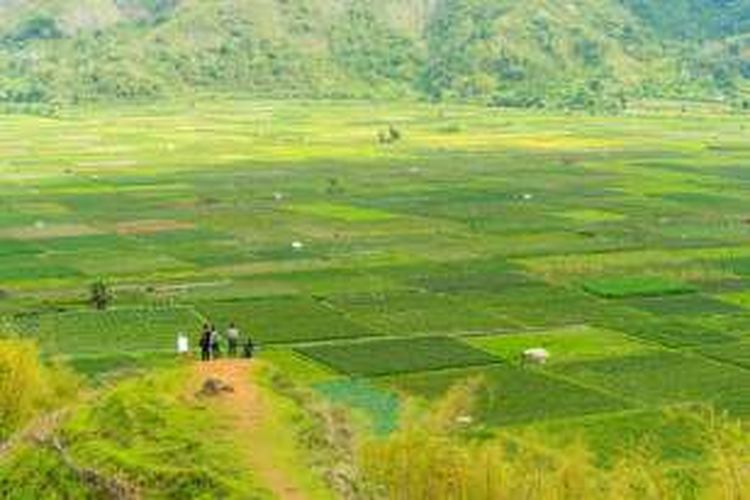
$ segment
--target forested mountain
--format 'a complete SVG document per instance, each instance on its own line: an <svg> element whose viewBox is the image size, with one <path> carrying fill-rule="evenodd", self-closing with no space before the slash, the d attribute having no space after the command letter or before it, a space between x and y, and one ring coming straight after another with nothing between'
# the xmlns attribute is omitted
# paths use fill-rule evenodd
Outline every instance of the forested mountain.
<svg viewBox="0 0 750 500"><path fill-rule="evenodd" d="M721 98L746 106L745 83L750 77L750 0L340 0L0 0L0 100L11 102L75 102L84 100L156 98L194 90L233 91L268 96L340 97L397 96L468 100L500 105L619 109L630 98L643 96Z"/></svg>

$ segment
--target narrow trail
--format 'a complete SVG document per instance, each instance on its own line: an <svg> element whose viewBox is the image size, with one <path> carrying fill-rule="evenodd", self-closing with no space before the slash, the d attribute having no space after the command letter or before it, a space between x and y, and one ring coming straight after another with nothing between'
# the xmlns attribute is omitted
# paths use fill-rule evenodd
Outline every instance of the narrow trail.
<svg viewBox="0 0 750 500"><path fill-rule="evenodd" d="M245 360L220 360L206 363L196 363L195 371L201 383L208 378L216 378L233 387L233 392L226 392L216 398L217 403L225 415L229 418L236 433L247 444L242 447L245 452L248 465L258 478L271 492L276 498L293 500L309 498L294 480L283 473L283 468L274 462L271 452L274 448L274 436L269 436L263 429L265 421L271 417L266 409L268 404L262 390L254 380L260 366L257 361L249 362Z"/></svg>
<svg viewBox="0 0 750 500"><path fill-rule="evenodd" d="M0 463L13 454L13 452L26 443L36 443L45 441L52 436L68 413L68 409L62 409L39 417L33 421L24 429L11 436L8 440L0 444Z"/></svg>

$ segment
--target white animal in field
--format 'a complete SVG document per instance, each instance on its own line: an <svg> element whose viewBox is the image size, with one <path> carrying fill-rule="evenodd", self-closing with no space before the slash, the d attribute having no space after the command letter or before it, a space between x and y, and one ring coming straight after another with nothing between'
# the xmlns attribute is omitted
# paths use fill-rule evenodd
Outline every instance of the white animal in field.
<svg viewBox="0 0 750 500"><path fill-rule="evenodd" d="M542 348L532 348L525 350L522 354L523 363L540 364L538 365L545 364L549 360L550 354L546 349Z"/></svg>
<svg viewBox="0 0 750 500"><path fill-rule="evenodd" d="M304 244L302 242L298 241L294 241L291 245L293 250L300 250L304 248Z"/></svg>
<svg viewBox="0 0 750 500"><path fill-rule="evenodd" d="M273 193L273 195L274 201L281 201L285 198L284 197L283 193L277 192Z"/></svg>

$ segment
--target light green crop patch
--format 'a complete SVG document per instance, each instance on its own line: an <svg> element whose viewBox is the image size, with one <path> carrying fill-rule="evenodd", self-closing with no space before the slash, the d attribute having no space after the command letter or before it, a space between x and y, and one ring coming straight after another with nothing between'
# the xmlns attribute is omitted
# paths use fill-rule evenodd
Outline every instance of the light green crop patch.
<svg viewBox="0 0 750 500"><path fill-rule="evenodd" d="M310 203L291 207L291 211L302 214L334 219L346 222L370 222L387 221L397 218L397 215L389 212L380 210L353 206L327 203Z"/></svg>
<svg viewBox="0 0 750 500"><path fill-rule="evenodd" d="M626 216L622 214L604 210L592 209L583 209L579 210L574 210L565 212L561 215L579 222L603 222L624 220Z"/></svg>
<svg viewBox="0 0 750 500"><path fill-rule="evenodd" d="M287 377L300 384L317 384L334 380L340 376L329 368L304 357L290 349L270 349L268 350L263 350L259 353L259 357L268 362Z"/></svg>
<svg viewBox="0 0 750 500"><path fill-rule="evenodd" d="M550 354L550 362L554 363L577 360L606 358L606 357L645 352L655 348L630 338L619 332L583 326L515 334L506 334L477 337L470 340L470 344L506 360L513 361L518 361L525 350L533 348L545 348Z"/></svg>

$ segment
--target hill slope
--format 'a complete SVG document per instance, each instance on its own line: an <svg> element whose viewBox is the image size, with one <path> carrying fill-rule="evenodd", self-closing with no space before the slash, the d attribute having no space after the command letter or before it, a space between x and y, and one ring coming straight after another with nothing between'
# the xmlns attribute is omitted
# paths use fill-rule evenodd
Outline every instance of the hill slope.
<svg viewBox="0 0 750 500"><path fill-rule="evenodd" d="M191 89L228 90L267 95L324 97L417 95L437 99L456 98L515 105L562 105L570 107L619 107L627 96L653 95L666 96L735 97L750 73L750 5L748 0L681 0L667 4L653 0L575 0L564 3L550 0L193 0L0 0L0 101L40 102L169 96Z"/></svg>

